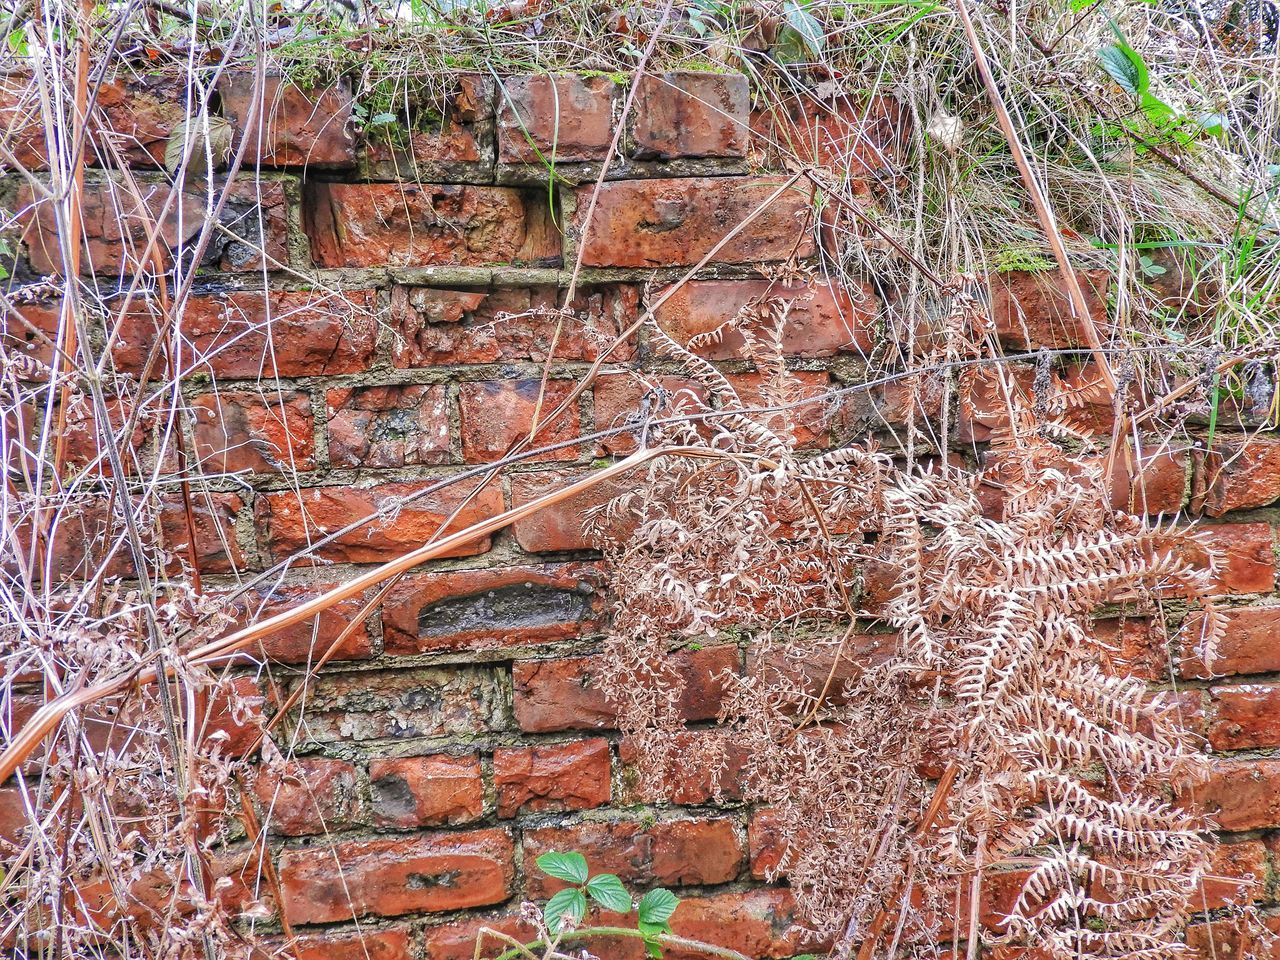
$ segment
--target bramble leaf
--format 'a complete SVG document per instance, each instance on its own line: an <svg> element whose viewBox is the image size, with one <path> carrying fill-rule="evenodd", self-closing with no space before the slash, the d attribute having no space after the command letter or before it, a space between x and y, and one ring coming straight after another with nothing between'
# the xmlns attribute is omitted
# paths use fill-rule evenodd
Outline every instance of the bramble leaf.
<svg viewBox="0 0 1280 960"><path fill-rule="evenodd" d="M545 873L551 877L571 883L580 885L586 883L588 876L588 868L585 858L578 852L561 853L552 851L540 855L536 861L537 866Z"/></svg>

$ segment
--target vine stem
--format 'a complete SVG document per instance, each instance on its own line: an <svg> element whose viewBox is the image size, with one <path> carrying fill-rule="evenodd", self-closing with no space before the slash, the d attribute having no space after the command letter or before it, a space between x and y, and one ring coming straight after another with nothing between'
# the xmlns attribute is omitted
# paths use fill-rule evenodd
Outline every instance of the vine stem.
<svg viewBox="0 0 1280 960"><path fill-rule="evenodd" d="M539 940L503 952L494 960L516 960L522 953L560 943L577 941L599 937L639 939L665 946L691 950L723 960L750 960L745 955L732 949L670 934L646 935L639 930L621 927L589 927L566 932L553 941Z"/></svg>

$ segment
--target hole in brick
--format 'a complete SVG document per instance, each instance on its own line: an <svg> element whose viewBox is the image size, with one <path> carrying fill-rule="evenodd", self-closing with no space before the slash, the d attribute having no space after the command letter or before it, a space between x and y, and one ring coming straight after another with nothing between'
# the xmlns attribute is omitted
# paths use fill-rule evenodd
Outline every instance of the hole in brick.
<svg viewBox="0 0 1280 960"><path fill-rule="evenodd" d="M438 874L421 874L411 873L406 877L405 886L412 890L421 890L442 887L449 888L454 886L461 875L461 871L453 870Z"/></svg>
<svg viewBox="0 0 1280 960"><path fill-rule="evenodd" d="M418 619L419 636L426 638L449 635L461 632L494 628L528 629L585 620L591 613L592 588L583 582L573 589L527 582L467 596L447 598L422 609Z"/></svg>

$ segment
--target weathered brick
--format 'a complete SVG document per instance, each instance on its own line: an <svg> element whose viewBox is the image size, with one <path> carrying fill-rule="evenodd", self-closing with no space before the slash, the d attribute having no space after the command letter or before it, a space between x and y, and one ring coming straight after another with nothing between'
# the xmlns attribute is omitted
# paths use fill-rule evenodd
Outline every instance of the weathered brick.
<svg viewBox="0 0 1280 960"><path fill-rule="evenodd" d="M297 960L408 960L412 957L410 932L404 927L374 928L366 924L355 930L327 931L323 933L298 936L292 942L292 956Z"/></svg>
<svg viewBox="0 0 1280 960"><path fill-rule="evenodd" d="M1269 748L1280 746L1280 684L1243 684L1230 686L1218 686L1210 689L1210 719L1208 738L1211 746L1216 750Z"/></svg>
<svg viewBox="0 0 1280 960"><path fill-rule="evenodd" d="M1200 884L1200 890L1194 900L1197 910L1214 910L1229 904L1244 905L1260 899L1267 876L1267 849L1261 841L1230 839L1215 846L1208 872Z"/></svg>
<svg viewBox="0 0 1280 960"><path fill-rule="evenodd" d="M1253 956L1261 960L1280 960L1280 916L1272 915L1262 917L1262 931L1255 930L1250 917L1246 916L1193 924L1186 929L1186 942L1191 951L1190 956L1202 960L1217 960L1224 957L1238 957Z"/></svg>
<svg viewBox="0 0 1280 960"><path fill-rule="evenodd" d="M1188 791L1184 799L1202 809L1222 830L1239 831L1280 827L1280 760L1272 759L1224 760L1214 763L1209 781Z"/></svg>
<svg viewBox="0 0 1280 960"><path fill-rule="evenodd" d="M830 388L829 374L824 371L791 371L790 377L795 387L795 400L810 400L815 401L793 407L790 411L770 414L757 414L751 415L776 431L785 432L789 420L797 449L821 449L830 446L830 417L825 396ZM765 386L770 383L771 374L751 372L727 375L727 379L736 391L745 408L778 406L778 399L771 394L765 395Z"/></svg>
<svg viewBox="0 0 1280 960"><path fill-rule="evenodd" d="M482 928L504 934L525 943L539 939L536 927L518 915L500 914L496 916L471 916L428 927L423 931L425 948L423 960L475 960L477 944L481 945L481 957L488 958L496 956L510 946L492 935L485 935L481 944Z"/></svg>
<svg viewBox="0 0 1280 960"><path fill-rule="evenodd" d="M333 466L385 468L419 464L443 464L451 460L448 388L444 385L395 385L356 388L344 387L327 390L326 405L329 459Z"/></svg>
<svg viewBox="0 0 1280 960"><path fill-rule="evenodd" d="M634 157L672 159L683 157L743 157L748 143L750 93L747 77L741 74L719 74L700 71L675 71L658 75L645 73L638 80L631 121Z"/></svg>
<svg viewBox="0 0 1280 960"><path fill-rule="evenodd" d="M1223 612L1226 622L1225 634L1219 644L1213 662L1207 666L1191 649L1200 641L1204 621L1198 614L1193 615L1183 631L1183 656L1179 663L1180 673L1185 677L1206 678L1210 676L1261 673L1280 671L1280 643L1275 642L1280 633L1280 607L1268 606L1228 609Z"/></svg>
<svg viewBox="0 0 1280 960"><path fill-rule="evenodd" d="M82 205L85 255L81 264L81 272L92 271L102 276L123 275L139 271L154 272L155 265L146 253L148 233L165 206L171 187L165 182L139 182L137 195L112 178L95 178L86 182ZM232 272L251 272L288 262L288 217L286 196L281 181L242 178L232 186L230 197L220 216L220 223L232 236L218 232L209 244L202 265ZM55 217L48 201L37 201L30 185L21 186L17 206L32 268L39 273L61 273L63 264ZM163 270L172 268L172 251L193 241L206 222L206 198L194 190L184 192L163 217L155 250Z"/></svg>
<svg viewBox="0 0 1280 960"><path fill-rule="evenodd" d="M376 335L373 291L351 291L339 296L307 291L275 292L244 291L226 294L193 296L188 300L179 328L189 369L222 377L243 378L309 376L361 372L372 363ZM113 344L113 359L123 372L140 373L158 335L159 319L141 308L131 311Z"/></svg>
<svg viewBox="0 0 1280 960"><path fill-rule="evenodd" d="M746 748L727 730L683 730L675 734L667 764L655 769L652 763L640 764L637 744L629 737L619 743L619 761L622 766L618 802L622 804L670 803L680 805L703 805L713 800L736 801L742 799L745 782L744 769L749 759Z"/></svg>
<svg viewBox="0 0 1280 960"><path fill-rule="evenodd" d="M345 673L323 672L313 683L306 701L305 733L317 743L471 735L503 729L508 725L505 693L497 669L469 666L453 668L419 668L390 671Z"/></svg>
<svg viewBox="0 0 1280 960"><path fill-rule="evenodd" d="M770 197L781 184L776 180L742 177L614 181L601 186L593 219L584 242L583 263L587 266L645 267L694 265ZM711 262L746 263L811 256L816 248L810 230L810 200L807 190L794 185L771 203L717 253ZM581 238L592 186L579 188L573 226Z"/></svg>
<svg viewBox="0 0 1280 960"><path fill-rule="evenodd" d="M599 375L593 384L593 403L596 429L600 430L635 424L638 429L644 417L658 417L656 396L645 398L653 387L669 393L678 410L693 410L695 397L705 401L705 391L698 385L680 376L645 376L643 380L631 373L611 373ZM634 430L598 440L601 453L628 454L636 449L636 433Z"/></svg>
<svg viewBox="0 0 1280 960"><path fill-rule="evenodd" d="M869 352L874 345L874 329L879 302L868 286L855 291L822 283L804 284L775 283L765 280L705 280L686 283L655 311L655 319L670 336L685 345L695 336L706 336L741 314L757 309L759 304L779 301L787 307L782 339L784 354L793 357L830 357L841 351ZM695 353L718 361L744 356L745 341L738 330L729 330L709 342L698 343ZM655 292L655 302L666 289ZM767 322L754 327L768 329Z"/></svg>
<svg viewBox="0 0 1280 960"><path fill-rule="evenodd" d="M498 798L498 816L513 817L521 813L588 809L607 804L611 796L611 757L609 743L601 738L571 743L495 750L493 759L494 781Z"/></svg>
<svg viewBox="0 0 1280 960"><path fill-rule="evenodd" d="M304 471L314 468L314 428L309 395L292 391L280 393L229 390L200 396L190 402L194 438L193 457L205 471L218 473Z"/></svg>
<svg viewBox="0 0 1280 960"><path fill-rule="evenodd" d="M598 656L554 660L516 662L513 666L515 716L521 729L530 732L604 728L616 724L617 712L593 679L604 666ZM737 672L739 665L738 650L730 646L716 646L694 651L683 651L669 655L663 662L663 667L684 680L685 687L678 701L678 714L686 721L706 720L716 718L725 694L723 672Z"/></svg>
<svg viewBox="0 0 1280 960"><path fill-rule="evenodd" d="M536 412L540 426L568 397L576 384L567 380L549 380L544 391L540 380L471 381L460 385L459 396L463 457L467 463L488 462L501 459L516 440L529 436ZM540 427L532 449L571 440L580 434L580 418L576 401L559 419L544 428ZM575 460L580 450L575 444L542 453L530 459L541 461Z"/></svg>
<svg viewBox="0 0 1280 960"><path fill-rule="evenodd" d="M195 562L204 573L226 573L246 568L248 564L238 542L234 528L235 518L244 502L233 493L199 492L192 495L192 526L188 526L188 517L180 498L176 496L166 497L161 503L159 517L161 536L165 552L175 559L168 567L190 568L191 552L187 547L194 533Z"/></svg>
<svg viewBox="0 0 1280 960"><path fill-rule="evenodd" d="M316 663L350 626L365 604L367 597L355 596L331 605L311 619L276 631L248 650L248 654L287 664ZM292 608L337 585L333 584L289 585L276 586L270 583L261 583L230 601L236 629L251 622L259 622ZM372 655L372 640L366 623L361 622L331 655L330 660L342 661L366 659Z"/></svg>
<svg viewBox="0 0 1280 960"><path fill-rule="evenodd" d="M518 262L556 265L560 255L559 239L547 213L545 198L504 187L449 185L310 182L307 186L304 219L316 264L323 267L417 266L442 265L477 266Z"/></svg>
<svg viewBox="0 0 1280 960"><path fill-rule="evenodd" d="M405 655L440 650L479 649L560 640L592 631L600 625L604 600L597 568L591 564L567 563L430 573L406 578L389 592L381 608L385 651L390 654Z"/></svg>
<svg viewBox="0 0 1280 960"><path fill-rule="evenodd" d="M241 757L257 743L263 726L266 700L254 678L249 676L240 676L226 679L207 694L204 716L199 718L199 728L203 736L215 745L222 756Z"/></svg>
<svg viewBox="0 0 1280 960"><path fill-rule="evenodd" d="M998 336L1006 346L1016 349L1056 348L1088 345L1087 325L1090 320L1096 328L1100 339L1105 340L1107 327L1107 294L1110 275L1106 270L1077 271L1077 279L1088 307L1088 318L1076 317L1072 302L1059 272L1054 270L1035 273L1018 271L991 275L988 279L991 295L991 318Z"/></svg>
<svg viewBox="0 0 1280 960"><path fill-rule="evenodd" d="M1188 457L1185 451L1158 450L1138 456L1130 445L1114 458L1109 486L1111 504L1115 509L1137 514L1176 513L1182 506L1185 493ZM1084 462L1094 465L1101 471L1105 469L1107 458L1105 454Z"/></svg>
<svg viewBox="0 0 1280 960"><path fill-rule="evenodd" d="M524 360L543 362L550 358L553 343L555 360L595 360L637 317L638 289L627 284L584 288L569 306L571 317L558 312L563 296L555 287L460 290L397 286L391 293L391 317L398 335L393 353L396 366L403 367ZM610 353L610 360L625 361L634 358L634 339L627 339Z"/></svg>
<svg viewBox="0 0 1280 960"><path fill-rule="evenodd" d="M1010 392L1031 405L1034 369L1024 364L1002 364L997 367L979 367L961 371L959 376L957 438L964 443L987 442L996 434L1007 435L1009 428Z"/></svg>
<svg viewBox="0 0 1280 960"><path fill-rule="evenodd" d="M587 530L590 511L607 502L623 490L625 479L605 481L515 521L512 527L517 542L525 550L531 552L558 552L598 548L598 544ZM590 470L574 470L542 471L514 474L511 478L512 507L516 507L553 493L589 476Z"/></svg>
<svg viewBox="0 0 1280 960"><path fill-rule="evenodd" d="M1240 442L1217 442L1209 467L1211 471L1209 492L1205 509L1209 515L1217 517L1234 510L1268 506L1280 498L1280 440L1256 437Z"/></svg>
<svg viewBox="0 0 1280 960"><path fill-rule="evenodd" d="M454 86L442 98L438 89L425 102L409 91L406 105L409 125L400 122L366 128L366 172L372 179L408 182L464 182L491 179L494 153L494 83L490 77L477 74L463 74L454 76Z"/></svg>
<svg viewBox="0 0 1280 960"><path fill-rule="evenodd" d="M727 893L706 897L684 898L671 920L672 929L677 935L718 945L761 960L790 957L808 950L821 949L821 944L800 924L793 895L790 890L763 888L740 893ZM681 960L691 960L693 954L672 952L668 954Z"/></svg>
<svg viewBox="0 0 1280 960"><path fill-rule="evenodd" d="M484 789L478 756L474 755L456 756L438 754L425 756L371 760L369 770L374 824L381 827L405 828L470 822L480 818L484 811Z"/></svg>
<svg viewBox="0 0 1280 960"><path fill-rule="evenodd" d="M1126 617L1122 619L1102 619L1094 622L1093 631L1101 646L1099 651L1103 661L1109 670L1119 675L1130 676L1149 681L1168 680L1170 669L1170 653L1163 629L1149 619L1141 617Z"/></svg>
<svg viewBox="0 0 1280 960"><path fill-rule="evenodd" d="M342 562L360 563L385 561L407 553L439 535L447 535L502 511L502 492L490 484L446 527L442 528L449 516L460 506L474 484L461 483L447 487L406 504L343 535L315 551L316 557ZM260 496L257 502L256 522L267 537L270 553L278 559L291 555L327 535L389 507L393 502L422 488L422 481L360 488L345 485L307 488L298 493L287 491ZM469 556L489 550L489 538L484 536L448 552L445 556Z"/></svg>
<svg viewBox="0 0 1280 960"><path fill-rule="evenodd" d="M760 880L785 876L788 847L788 838L782 834L782 823L776 810L769 808L760 808L752 814L748 827L748 844L752 878Z"/></svg>
<svg viewBox="0 0 1280 960"><path fill-rule="evenodd" d="M1272 529L1267 523L1238 523L1198 527L1198 536L1208 547L1218 553L1222 566L1214 580L1223 593L1235 594L1268 593L1275 589L1276 563Z"/></svg>
<svg viewBox="0 0 1280 960"><path fill-rule="evenodd" d="M745 860L745 852L734 821L726 817L703 820L679 820L659 822L647 827L634 821L605 822L586 821L567 826L527 829L524 834L524 856L527 863L547 851L575 850L583 854L591 871L614 873L628 884L701 885L727 882L736 878ZM543 898L564 887L564 883L536 871L527 877L527 896Z"/></svg>
<svg viewBox="0 0 1280 960"><path fill-rule="evenodd" d="M30 825L22 790L16 786L0 787L0 850L8 845L18 846L24 839ZM7 850L5 856L10 855Z"/></svg>
<svg viewBox="0 0 1280 960"><path fill-rule="evenodd" d="M500 162L538 164L603 160L613 137L615 104L619 90L618 84L607 77L539 74L504 78L498 97L497 137Z"/></svg>
<svg viewBox="0 0 1280 960"><path fill-rule="evenodd" d="M46 366L51 364L57 352L58 335L61 305L56 302L48 304L35 303L18 305L10 303L0 306L0 344L10 357L28 357ZM19 372L15 369L15 375L25 379Z"/></svg>
<svg viewBox="0 0 1280 960"><path fill-rule="evenodd" d="M303 89L290 80L275 76L265 76L258 113L253 129L246 129L256 89L254 70L235 70L228 72L219 87L224 114L236 130L238 146L241 139L249 140L244 163L250 170L257 164L272 167L328 168L352 166L355 162L355 139L352 129L352 98L349 80L344 78L317 88Z"/></svg>
<svg viewBox="0 0 1280 960"><path fill-rule="evenodd" d="M336 759L308 757L288 761L276 767L260 767L254 779L253 787L260 813L260 820L270 831L291 836L324 833L351 825L357 814L358 801L355 768L350 762Z"/></svg>
<svg viewBox="0 0 1280 960"><path fill-rule="evenodd" d="M121 396L104 398L109 427L104 432L89 397L82 397L68 406L63 426L64 456L67 464L80 468L90 467L105 476L113 475L109 452L114 449L119 455L126 473L148 472L157 467L163 472L177 471L178 465L176 442L168 429L166 411L151 403L139 411L133 431L127 438L123 436L126 425L136 410L133 394ZM33 421L28 419L26 426L29 431Z"/></svg>
<svg viewBox="0 0 1280 960"><path fill-rule="evenodd" d="M752 152L773 168L786 168L797 163L834 168L841 174L856 178L852 186L857 193L866 191L858 181L871 174L878 178L897 175L910 140L910 117L903 105L893 96L873 96L862 102L855 102L842 95L834 102L820 101L807 91L784 100L769 96L751 116Z"/></svg>
<svg viewBox="0 0 1280 960"><path fill-rule="evenodd" d="M395 916L412 912L440 912L493 904L508 898L513 877L513 846L510 836L502 830L484 830L467 833L428 834L402 838L347 842L287 851L280 856L280 874L285 916L295 924L339 921L368 915Z"/></svg>

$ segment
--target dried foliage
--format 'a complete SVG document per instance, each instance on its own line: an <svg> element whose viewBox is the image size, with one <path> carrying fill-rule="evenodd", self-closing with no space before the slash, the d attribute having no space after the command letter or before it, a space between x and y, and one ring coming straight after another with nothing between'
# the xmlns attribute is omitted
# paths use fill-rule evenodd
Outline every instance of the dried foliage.
<svg viewBox="0 0 1280 960"><path fill-rule="evenodd" d="M931 944L948 915L947 886L975 905L996 871L1020 870L1021 892L1000 930L1012 942L1038 945L1054 957L1157 957L1176 953L1178 933L1193 912L1209 849L1202 821L1167 798L1170 790L1195 781L1201 754L1170 706L1148 696L1142 683L1106 672L1091 624L1102 605L1182 596L1207 612L1199 655L1210 660L1221 625L1211 600L1213 563L1193 532L1115 511L1098 460L1065 453L1029 409L1017 408L1016 429L994 445L997 468L982 478L950 466L902 467L875 449L852 447L808 459L797 452L794 420L782 414L752 412L715 370L654 327L649 331L722 413L703 429L681 422L648 438L718 452L729 459L657 463L642 487L617 497L598 517L617 596L606 689L624 707L624 725L652 765L674 767L715 761L681 752L683 679L669 653L677 646L733 628L751 629L746 675L726 678L733 694L720 719L746 757L750 797L775 807L789 849L785 867L813 925L848 949L880 935L886 911L902 910L884 944ZM795 388L781 362L777 334L788 305L775 300L744 311L732 322L757 368L768 372L762 407L785 404ZM871 667L858 619L872 614L893 627L892 654ZM893 588L877 609L859 577L871 575ZM1000 506L984 510L978 485L999 487ZM709 409L701 399L669 397L670 410ZM956 917L964 940L979 935L965 909Z"/></svg>

